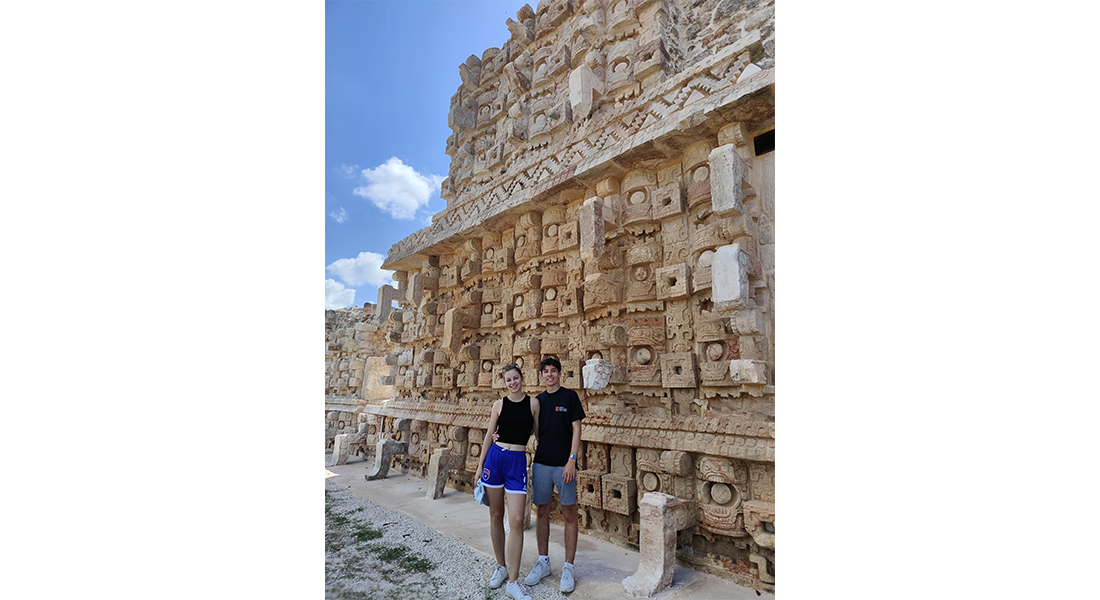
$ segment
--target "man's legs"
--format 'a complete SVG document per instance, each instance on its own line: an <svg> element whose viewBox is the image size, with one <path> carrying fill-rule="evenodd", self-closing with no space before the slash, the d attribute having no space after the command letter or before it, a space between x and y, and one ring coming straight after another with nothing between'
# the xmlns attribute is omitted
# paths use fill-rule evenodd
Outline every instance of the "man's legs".
<svg viewBox="0 0 1100 600"><path fill-rule="evenodd" d="M561 506L564 523L564 531L566 554L565 562L572 564L575 558L578 536L578 517L577 504L573 504L568 506ZM547 532L546 536L548 539L548 531L549 519L547 510ZM541 522L541 510L540 512L540 524ZM541 549L539 553L543 553Z"/></svg>
<svg viewBox="0 0 1100 600"><path fill-rule="evenodd" d="M536 529L536 537L539 556L525 580L526 585L536 585L551 572L548 557L550 503L552 499L553 485L551 478L551 472L553 468L534 462L532 469L533 503L537 506Z"/></svg>
<svg viewBox="0 0 1100 600"><path fill-rule="evenodd" d="M549 529L550 513L550 503L537 505L536 534L538 550L540 556L548 556L548 550ZM574 523L576 518L576 512L574 506Z"/></svg>

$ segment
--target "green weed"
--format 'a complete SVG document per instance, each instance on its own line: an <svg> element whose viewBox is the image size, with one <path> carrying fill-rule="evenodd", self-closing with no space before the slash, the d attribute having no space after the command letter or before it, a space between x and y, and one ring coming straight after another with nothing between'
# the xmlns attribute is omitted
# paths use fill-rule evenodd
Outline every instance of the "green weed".
<svg viewBox="0 0 1100 600"><path fill-rule="evenodd" d="M425 573L435 568L435 565L430 561L412 552L407 546L401 545L377 544L369 548L382 561L393 563L407 571L414 572Z"/></svg>
<svg viewBox="0 0 1100 600"><path fill-rule="evenodd" d="M374 528L367 524L360 524L356 526L356 530L351 534L358 542L364 542L379 538L383 535L382 531Z"/></svg>

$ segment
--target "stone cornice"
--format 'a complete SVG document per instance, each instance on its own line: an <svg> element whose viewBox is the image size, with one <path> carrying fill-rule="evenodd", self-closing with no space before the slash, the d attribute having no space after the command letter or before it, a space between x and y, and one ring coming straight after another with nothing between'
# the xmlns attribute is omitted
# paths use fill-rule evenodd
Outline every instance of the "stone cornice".
<svg viewBox="0 0 1100 600"><path fill-rule="evenodd" d="M509 166L506 175L462 193L460 202L436 215L432 225L414 233L392 246L382 269L419 269L420 255L447 252L450 248L432 250L436 246L520 206L546 197L568 186L572 180L592 178L609 169L623 171L635 153L647 157L656 152L663 155L661 143L694 129L717 130L721 125L736 119L739 104L774 86L775 68L759 71L738 82L733 72L726 75L731 81L716 79L711 72L733 58L748 46L759 42L758 34L734 46L729 47L630 102L611 119L597 128L585 127L577 130L552 153L546 147L529 152ZM694 101L684 90L711 88L708 96ZM622 123L644 118L641 128L634 133ZM614 144L605 142L618 136L625 136ZM622 114L634 115L633 119L623 119Z"/></svg>
<svg viewBox="0 0 1100 600"><path fill-rule="evenodd" d="M689 452L756 462L775 463L775 423L771 420L762 420L761 416L747 413L715 416L665 416L589 413L583 421L582 440L597 443ZM385 406L369 405L363 408L364 413L384 417L403 418L430 422L444 425L483 429L487 426L491 407L487 404L481 405L400 401L392 401Z"/></svg>

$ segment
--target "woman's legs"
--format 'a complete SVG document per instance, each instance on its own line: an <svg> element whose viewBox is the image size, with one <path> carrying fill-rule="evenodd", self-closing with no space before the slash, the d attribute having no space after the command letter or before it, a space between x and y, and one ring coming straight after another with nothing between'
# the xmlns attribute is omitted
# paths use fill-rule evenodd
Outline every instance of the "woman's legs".
<svg viewBox="0 0 1100 600"><path fill-rule="evenodd" d="M507 546L509 578L509 582L514 582L518 579L523 542L524 510L526 506L526 494L505 493L508 510L508 514L510 529L510 534L507 541ZM496 541L494 537L494 548L496 548ZM501 535L503 539L503 531Z"/></svg>
<svg viewBox="0 0 1100 600"><path fill-rule="evenodd" d="M503 520L505 513L505 496L511 496L511 494L506 494L504 488L484 488L487 494L490 502L489 510L490 516L490 529L491 539L496 559L499 565L506 565L505 556L505 534Z"/></svg>

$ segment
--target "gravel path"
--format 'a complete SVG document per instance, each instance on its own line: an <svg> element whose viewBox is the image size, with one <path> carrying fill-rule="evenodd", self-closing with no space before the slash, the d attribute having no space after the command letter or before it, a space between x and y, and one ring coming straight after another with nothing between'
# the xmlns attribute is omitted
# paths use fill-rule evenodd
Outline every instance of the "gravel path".
<svg viewBox="0 0 1100 600"><path fill-rule="evenodd" d="M391 510L384 508L326 480L326 598L377 600L507 600L504 586L494 590L488 588L487 582L496 564L494 560L475 552L460 542ZM533 600L564 599L568 597L544 584L525 589ZM527 573L521 568L521 580Z"/></svg>

